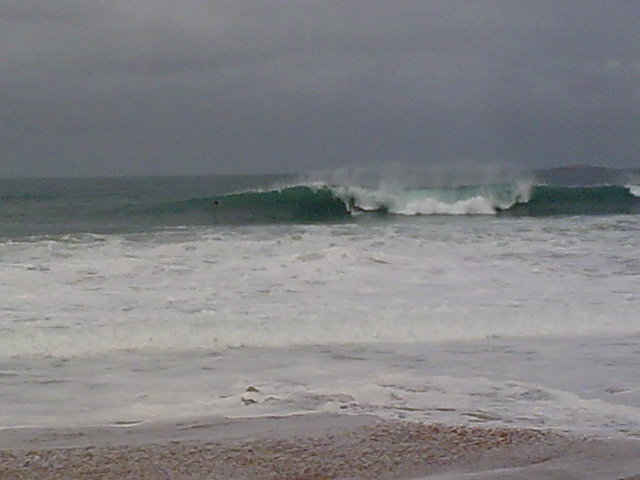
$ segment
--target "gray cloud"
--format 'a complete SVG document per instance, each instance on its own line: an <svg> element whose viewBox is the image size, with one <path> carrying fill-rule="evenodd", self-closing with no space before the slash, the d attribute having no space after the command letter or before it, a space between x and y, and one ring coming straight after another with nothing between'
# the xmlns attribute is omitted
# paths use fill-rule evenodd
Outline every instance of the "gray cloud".
<svg viewBox="0 0 640 480"><path fill-rule="evenodd" d="M0 175L105 174L137 174L296 170L395 161L417 165L454 160L514 163L533 166L582 163L638 167L640 112L640 4L631 0L597 1L365 1L335 2L160 0L74 2L70 0L6 0L0 8L0 106L4 114L0 129Z"/></svg>

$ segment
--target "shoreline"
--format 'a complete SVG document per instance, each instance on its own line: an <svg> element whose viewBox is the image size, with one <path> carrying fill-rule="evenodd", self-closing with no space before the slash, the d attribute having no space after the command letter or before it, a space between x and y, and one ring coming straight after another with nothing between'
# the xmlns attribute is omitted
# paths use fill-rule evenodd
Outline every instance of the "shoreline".
<svg viewBox="0 0 640 480"><path fill-rule="evenodd" d="M236 479L298 479L313 480L336 479L436 479L441 480L470 479L561 479L640 480L640 442L629 440L607 440L568 436L543 430L476 427L390 421L366 415L309 414L291 416L230 419L218 417L201 418L177 422L157 422L129 426L87 427L76 429L5 429L0 439L0 479L7 480L21 479L56 480L86 478L105 480L114 479L182 479L195 478Z"/></svg>

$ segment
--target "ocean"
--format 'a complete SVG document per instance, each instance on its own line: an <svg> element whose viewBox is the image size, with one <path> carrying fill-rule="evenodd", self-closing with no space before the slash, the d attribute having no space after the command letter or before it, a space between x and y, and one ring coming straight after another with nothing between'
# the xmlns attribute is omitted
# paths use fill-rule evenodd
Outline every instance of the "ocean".
<svg viewBox="0 0 640 480"><path fill-rule="evenodd" d="M100 425L123 426L207 416L246 417L324 412L369 414L415 422L540 428L603 437L640 438L640 176L637 171L614 172L603 169L558 169L514 174L459 175L455 172L326 172L303 176L283 175L62 179L0 179L0 429Z"/></svg>

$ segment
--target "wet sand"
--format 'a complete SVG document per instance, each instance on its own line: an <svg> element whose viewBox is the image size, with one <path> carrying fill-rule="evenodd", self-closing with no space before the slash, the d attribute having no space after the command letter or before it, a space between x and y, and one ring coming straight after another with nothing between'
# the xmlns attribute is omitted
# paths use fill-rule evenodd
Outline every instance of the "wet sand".
<svg viewBox="0 0 640 480"><path fill-rule="evenodd" d="M421 424L381 420L377 417L322 414L271 418L238 419L206 418L180 422L71 429L13 429L0 432L0 480L27 479L172 479L298 479L302 480L393 479L483 480L488 479L560 479L640 480L640 442L601 440L565 436L551 432L528 429L485 428Z"/></svg>

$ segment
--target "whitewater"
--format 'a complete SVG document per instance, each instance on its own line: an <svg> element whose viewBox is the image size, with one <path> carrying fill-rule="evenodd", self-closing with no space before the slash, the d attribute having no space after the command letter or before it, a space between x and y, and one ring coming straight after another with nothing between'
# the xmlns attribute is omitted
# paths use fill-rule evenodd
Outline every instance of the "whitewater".
<svg viewBox="0 0 640 480"><path fill-rule="evenodd" d="M0 246L0 428L117 425L122 426L211 415L242 417L323 412L375 414L386 418L458 424L538 427L605 437L640 437L640 356L640 219L636 184L564 186L518 181L441 187L353 184L297 180L289 177L236 177L161 179L2 180Z"/></svg>

